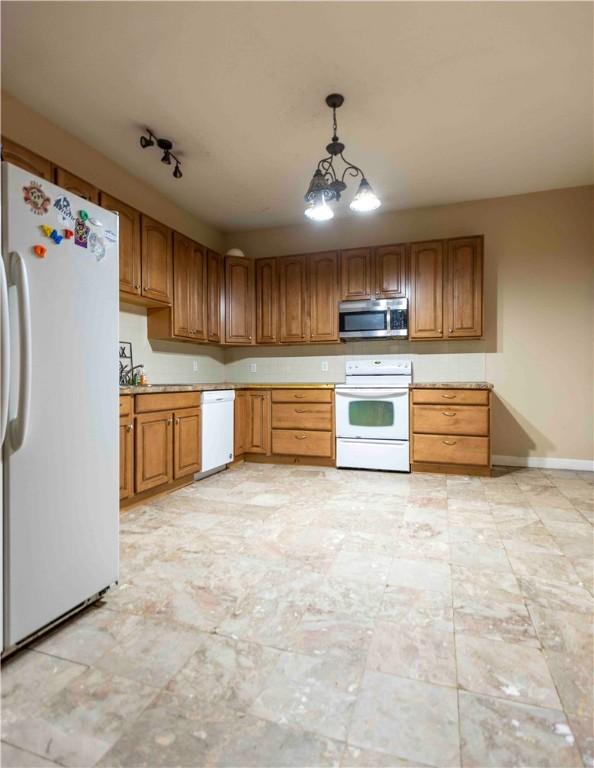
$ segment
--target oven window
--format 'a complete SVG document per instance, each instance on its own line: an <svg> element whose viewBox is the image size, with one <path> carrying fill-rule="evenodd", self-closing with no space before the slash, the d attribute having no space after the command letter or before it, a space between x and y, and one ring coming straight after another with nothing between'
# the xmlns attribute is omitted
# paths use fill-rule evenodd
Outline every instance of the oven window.
<svg viewBox="0 0 594 768"><path fill-rule="evenodd" d="M349 402L349 423L351 426L372 427L390 427L394 425L394 403L389 401L374 400L368 401L363 400Z"/></svg>
<svg viewBox="0 0 594 768"><path fill-rule="evenodd" d="M369 312L340 312L340 331L349 332L377 330L386 330L386 311L371 311Z"/></svg>

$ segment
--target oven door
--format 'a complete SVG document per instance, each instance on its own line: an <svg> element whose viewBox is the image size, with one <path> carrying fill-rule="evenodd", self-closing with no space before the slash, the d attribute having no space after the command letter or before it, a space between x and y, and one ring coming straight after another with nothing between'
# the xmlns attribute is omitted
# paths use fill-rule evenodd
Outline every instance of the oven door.
<svg viewBox="0 0 594 768"><path fill-rule="evenodd" d="M353 301L339 304L339 336L344 339L363 338L380 338L390 336L389 317L389 311L386 301L365 301L359 302Z"/></svg>
<svg viewBox="0 0 594 768"><path fill-rule="evenodd" d="M336 425L336 437L347 438L393 440L409 440L408 388L381 388L337 387L335 391Z"/></svg>

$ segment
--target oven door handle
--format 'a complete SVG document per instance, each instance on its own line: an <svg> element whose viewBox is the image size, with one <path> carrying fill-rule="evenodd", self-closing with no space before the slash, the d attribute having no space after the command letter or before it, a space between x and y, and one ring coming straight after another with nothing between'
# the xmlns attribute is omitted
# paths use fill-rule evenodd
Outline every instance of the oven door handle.
<svg viewBox="0 0 594 768"><path fill-rule="evenodd" d="M389 397L403 396L408 395L408 388L402 388L389 390L385 390L378 388L373 389L335 389L335 395L343 397L348 397L382 399Z"/></svg>

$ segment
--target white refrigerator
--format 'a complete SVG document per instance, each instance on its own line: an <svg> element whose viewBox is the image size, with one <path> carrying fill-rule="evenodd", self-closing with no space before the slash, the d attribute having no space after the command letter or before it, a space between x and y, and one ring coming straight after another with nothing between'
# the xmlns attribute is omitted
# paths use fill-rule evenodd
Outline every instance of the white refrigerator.
<svg viewBox="0 0 594 768"><path fill-rule="evenodd" d="M3 580L3 647L4 653L101 595L118 579L118 525L119 503L118 462L118 222L116 215L10 164L2 163L2 257L0 264L0 441L2 445Z"/></svg>

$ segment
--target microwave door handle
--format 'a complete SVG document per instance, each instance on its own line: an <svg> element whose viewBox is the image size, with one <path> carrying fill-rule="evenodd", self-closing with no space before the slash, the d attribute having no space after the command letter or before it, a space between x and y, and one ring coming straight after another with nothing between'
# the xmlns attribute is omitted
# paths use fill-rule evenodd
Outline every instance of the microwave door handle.
<svg viewBox="0 0 594 768"><path fill-rule="evenodd" d="M361 398L384 399L387 397L392 397L408 395L408 387L390 390L383 390L379 388L373 389L336 389L334 393L338 396L363 399Z"/></svg>
<svg viewBox="0 0 594 768"><path fill-rule="evenodd" d="M386 313L386 331L389 333L391 330L391 309L387 306Z"/></svg>

